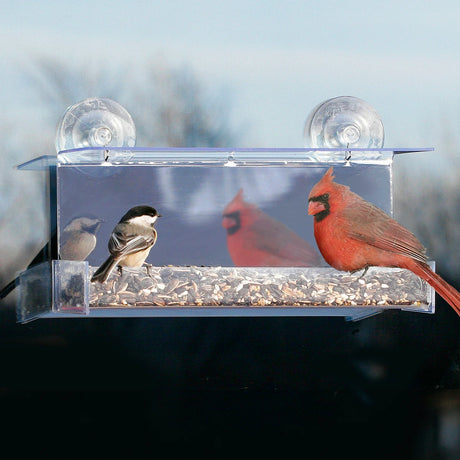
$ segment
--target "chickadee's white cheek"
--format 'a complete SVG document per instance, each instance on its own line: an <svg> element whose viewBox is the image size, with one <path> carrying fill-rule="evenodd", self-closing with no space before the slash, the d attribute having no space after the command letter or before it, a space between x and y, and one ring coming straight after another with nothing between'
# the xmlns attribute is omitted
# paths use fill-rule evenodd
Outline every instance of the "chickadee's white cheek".
<svg viewBox="0 0 460 460"><path fill-rule="evenodd" d="M136 225L150 226L154 224L157 220L157 216L153 216L143 215L144 216L139 216L131 219L130 222Z"/></svg>

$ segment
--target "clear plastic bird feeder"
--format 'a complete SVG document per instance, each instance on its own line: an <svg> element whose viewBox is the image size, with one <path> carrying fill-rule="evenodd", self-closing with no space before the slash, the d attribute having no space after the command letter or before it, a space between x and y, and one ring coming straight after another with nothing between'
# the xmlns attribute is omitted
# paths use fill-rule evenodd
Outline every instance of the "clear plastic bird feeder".
<svg viewBox="0 0 460 460"><path fill-rule="evenodd" d="M434 291L412 273L400 269L372 268L364 276L335 271L321 259L313 234L313 218L307 214L307 195L329 167L334 166L335 179L392 215L393 209L392 170L395 154L433 150L383 148L383 125L376 111L361 99L345 97L332 99L315 107L305 125L305 147L279 149L135 148L135 126L126 110L114 101L93 98L74 105L66 111L59 125L56 142L57 156L36 159L23 165L19 169L48 168L55 187L51 188L52 229L57 233L57 257L49 263L26 270L21 275L18 315L20 322L37 317L92 316L341 316L351 319L359 319L389 309L434 312ZM108 255L107 244L112 230L127 210L141 203L155 207L162 216L157 223L158 239L147 260L148 267L114 270L105 283L90 283L91 276ZM65 260L69 245L82 240L81 218L101 220L96 229L90 229L82 260ZM41 279L42 294L33 295L37 279ZM72 254L80 249L74 246Z"/></svg>

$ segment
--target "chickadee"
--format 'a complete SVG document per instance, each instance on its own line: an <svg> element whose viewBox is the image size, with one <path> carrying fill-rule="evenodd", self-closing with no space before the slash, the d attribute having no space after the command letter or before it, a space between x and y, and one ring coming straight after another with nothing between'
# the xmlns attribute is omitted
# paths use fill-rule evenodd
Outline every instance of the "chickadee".
<svg viewBox="0 0 460 460"><path fill-rule="evenodd" d="M79 217L74 219L64 228L60 237L61 246L59 252L59 259L79 261L85 260L94 249L96 245L96 234L103 220L97 218ZM57 236L55 231L50 240L37 254L27 267L28 269L40 263L58 258ZM18 277L13 280L0 291L0 299L6 297L18 284L19 279Z"/></svg>
<svg viewBox="0 0 460 460"><path fill-rule="evenodd" d="M145 205L140 205L132 208L123 216L112 232L108 244L110 255L106 261L97 269L91 279L92 282L98 281L102 283L106 281L115 266L124 267L141 267L144 263L151 249L157 241L157 232L154 226L158 218L162 216L153 208Z"/></svg>

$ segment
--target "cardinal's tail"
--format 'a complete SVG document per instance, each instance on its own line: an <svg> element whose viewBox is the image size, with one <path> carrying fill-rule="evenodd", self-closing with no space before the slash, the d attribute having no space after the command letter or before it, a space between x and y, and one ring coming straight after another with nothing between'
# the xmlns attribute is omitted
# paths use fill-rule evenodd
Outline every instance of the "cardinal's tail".
<svg viewBox="0 0 460 460"><path fill-rule="evenodd" d="M439 295L443 297L444 299L457 313L460 317L460 293L437 274L431 270L431 269L427 264L416 261L410 268L414 273L429 283Z"/></svg>

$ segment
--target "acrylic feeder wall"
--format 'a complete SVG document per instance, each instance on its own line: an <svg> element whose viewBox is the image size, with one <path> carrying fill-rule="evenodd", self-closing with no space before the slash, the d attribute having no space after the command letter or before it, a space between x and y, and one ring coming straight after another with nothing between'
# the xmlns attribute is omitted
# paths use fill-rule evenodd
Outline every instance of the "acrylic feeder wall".
<svg viewBox="0 0 460 460"><path fill-rule="evenodd" d="M18 319L23 322L37 317L92 316L343 316L349 319L358 319L389 309L434 313L434 292L428 284L406 270L373 267L366 274L339 272L328 266L319 254L313 234L313 218L307 214L308 194L330 166L334 167L335 179L391 215L393 210L392 171L394 155L415 151L411 149L357 149L350 151L339 149L194 149L93 148L61 151L56 157L41 157L22 165L18 169L44 169L49 171L50 233L57 230L57 244L60 257L22 272L18 305ZM150 265L135 269L114 270L105 283L91 282L91 276L109 254L107 244L112 230L128 209L143 204L153 206L162 216L157 222L158 238L146 261ZM242 242L229 247L223 214L238 211L238 207L246 207L250 213L257 209L269 216L269 223L280 222L296 235L289 234L286 244L299 245L299 258L294 262L263 260L255 255L242 263L236 255ZM95 248L84 261L65 260L63 252L66 225L80 217L101 219ZM301 255L306 246L314 254L304 260ZM256 239L261 236L256 229L251 237Z"/></svg>

